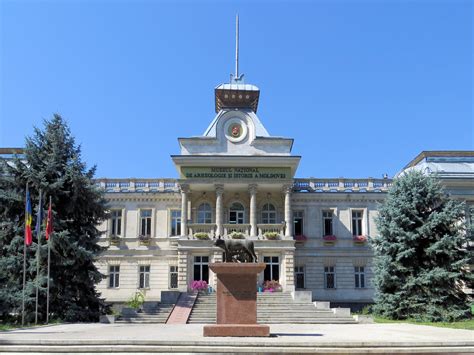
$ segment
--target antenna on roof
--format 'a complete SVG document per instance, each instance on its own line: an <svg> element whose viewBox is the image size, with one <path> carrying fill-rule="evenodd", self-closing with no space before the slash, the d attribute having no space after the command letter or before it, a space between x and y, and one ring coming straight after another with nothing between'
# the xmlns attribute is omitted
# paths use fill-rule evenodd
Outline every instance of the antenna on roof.
<svg viewBox="0 0 474 355"><path fill-rule="evenodd" d="M243 74L239 76L239 16L240 15L236 14L236 39L235 46L236 44L235 57L235 73L233 76L231 73L231 82L234 81L234 82L242 80Z"/></svg>

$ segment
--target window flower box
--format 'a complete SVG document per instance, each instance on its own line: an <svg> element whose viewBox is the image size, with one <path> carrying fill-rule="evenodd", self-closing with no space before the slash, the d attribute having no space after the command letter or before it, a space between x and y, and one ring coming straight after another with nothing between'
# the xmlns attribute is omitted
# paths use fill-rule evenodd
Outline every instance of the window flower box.
<svg viewBox="0 0 474 355"><path fill-rule="evenodd" d="M235 231L234 231L230 233L229 236L232 239L245 239L245 237L244 233Z"/></svg>
<svg viewBox="0 0 474 355"><path fill-rule="evenodd" d="M353 236L353 240L355 244L363 244L367 242L367 236L363 235L356 235L358 236Z"/></svg>
<svg viewBox="0 0 474 355"><path fill-rule="evenodd" d="M109 241L111 245L116 245L120 244L120 236L116 235L110 235L109 237Z"/></svg>
<svg viewBox="0 0 474 355"><path fill-rule="evenodd" d="M324 245L334 245L336 243L337 239L338 238L334 235L327 235L323 236Z"/></svg>
<svg viewBox="0 0 474 355"><path fill-rule="evenodd" d="M275 240L279 239L279 233L277 232L266 232L263 234L266 239L271 240Z"/></svg>
<svg viewBox="0 0 474 355"><path fill-rule="evenodd" d="M199 240L209 240L209 234L204 232L198 232L193 235L194 237L195 238Z"/></svg>
<svg viewBox="0 0 474 355"><path fill-rule="evenodd" d="M138 239L140 243L141 244L149 244L151 239L151 236L149 235L140 235L139 234Z"/></svg>
<svg viewBox="0 0 474 355"><path fill-rule="evenodd" d="M295 241L300 242L305 242L307 241L307 237L304 235L295 235L295 238L294 236Z"/></svg>

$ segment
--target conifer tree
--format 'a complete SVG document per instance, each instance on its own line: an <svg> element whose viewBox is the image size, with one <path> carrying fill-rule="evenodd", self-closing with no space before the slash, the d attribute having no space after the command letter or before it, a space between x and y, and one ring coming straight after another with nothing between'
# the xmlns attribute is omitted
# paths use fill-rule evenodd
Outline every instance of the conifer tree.
<svg viewBox="0 0 474 355"><path fill-rule="evenodd" d="M50 120L45 120L43 130L35 128L34 135L26 139L24 156L16 157L13 161L0 160L0 316L6 319L13 314L20 316L22 300L25 186L28 182L33 207L37 210L39 190L43 191L45 209L50 195L52 199L54 227L51 246L50 317L68 321L96 321L104 304L94 286L104 277L97 269L93 262L102 249L97 243L100 233L96 226L106 218L105 200L102 192L92 182L96 167L88 169L81 158L81 149L75 142L66 122L57 114ZM29 322L34 317L37 239L35 235L32 246L27 248L27 268L26 307ZM41 287L39 300L40 310L40 319L45 319L46 299L46 273L47 251L43 227L43 234L41 238L40 283ZM34 226L36 216L34 211Z"/></svg>
<svg viewBox="0 0 474 355"><path fill-rule="evenodd" d="M395 179L386 199L380 209L376 222L379 234L372 242L374 250L374 280L376 291L374 310L376 314L393 319L409 319L432 321L452 321L469 317L469 300L462 288L472 277L467 270L469 255L466 249L467 240L464 219L465 204L455 201L445 194L437 178L424 175L420 172L412 171Z"/></svg>

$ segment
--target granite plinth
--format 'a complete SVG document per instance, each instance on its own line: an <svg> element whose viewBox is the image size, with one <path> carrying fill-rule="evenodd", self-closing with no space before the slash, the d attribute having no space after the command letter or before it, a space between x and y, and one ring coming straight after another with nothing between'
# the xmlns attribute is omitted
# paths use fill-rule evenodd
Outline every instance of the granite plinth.
<svg viewBox="0 0 474 355"><path fill-rule="evenodd" d="M205 325L203 328L203 333L204 337L268 337L270 334L270 329L268 325L246 324L218 324L214 325Z"/></svg>
<svg viewBox="0 0 474 355"><path fill-rule="evenodd" d="M257 275L265 269L266 265L263 263L213 263L208 266L217 275L217 325L205 326L203 332L204 336L234 336L238 337L255 336L269 336L269 327L264 325L257 325Z"/></svg>

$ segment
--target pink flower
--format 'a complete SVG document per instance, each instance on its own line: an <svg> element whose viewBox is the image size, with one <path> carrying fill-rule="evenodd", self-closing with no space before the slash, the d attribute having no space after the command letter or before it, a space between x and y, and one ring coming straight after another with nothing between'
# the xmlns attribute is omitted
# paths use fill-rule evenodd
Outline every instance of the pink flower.
<svg viewBox="0 0 474 355"><path fill-rule="evenodd" d="M367 241L367 236L363 235L356 235L358 236L353 236L353 241L362 243Z"/></svg>
<svg viewBox="0 0 474 355"><path fill-rule="evenodd" d="M308 238L304 235L296 235L295 238L295 240L300 241L306 241L307 239Z"/></svg>
<svg viewBox="0 0 474 355"><path fill-rule="evenodd" d="M324 237L323 235L323 240L326 241L336 241L337 239L338 238L334 235L325 235Z"/></svg>

